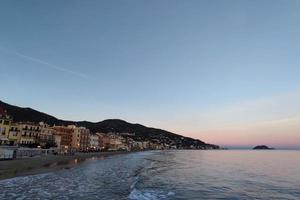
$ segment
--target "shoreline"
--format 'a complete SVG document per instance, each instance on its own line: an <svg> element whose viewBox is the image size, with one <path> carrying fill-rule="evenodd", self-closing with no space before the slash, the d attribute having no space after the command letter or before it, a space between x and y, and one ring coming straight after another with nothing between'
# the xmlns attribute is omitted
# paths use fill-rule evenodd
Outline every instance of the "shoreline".
<svg viewBox="0 0 300 200"><path fill-rule="evenodd" d="M109 152L99 152L79 153L79 152L74 155L51 155L31 157L14 159L12 160L0 160L0 181L3 180L23 176L33 175L51 172L58 170L65 169L69 169L87 160L92 159L103 159L109 156L125 154L134 153L140 151L113 151Z"/></svg>
<svg viewBox="0 0 300 200"><path fill-rule="evenodd" d="M124 154L132 153L133 152L119 151L113 152L101 152L81 153L77 153L74 155L50 155L38 157L18 158L20 159L0 161L0 181L3 180L17 177L21 176L34 175L44 173L51 172L62 169L69 169L89 159L96 158L104 158L110 156Z"/></svg>

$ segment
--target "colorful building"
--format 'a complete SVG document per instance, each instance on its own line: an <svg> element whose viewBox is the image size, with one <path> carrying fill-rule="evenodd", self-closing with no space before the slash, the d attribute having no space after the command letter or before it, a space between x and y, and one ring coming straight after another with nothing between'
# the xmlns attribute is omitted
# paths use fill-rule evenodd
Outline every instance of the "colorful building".
<svg viewBox="0 0 300 200"><path fill-rule="evenodd" d="M30 122L21 122L20 124L19 122L19 127L21 135L19 143L22 146L27 146L38 145L38 141L41 129L41 128L38 124Z"/></svg>
<svg viewBox="0 0 300 200"><path fill-rule="evenodd" d="M10 145L14 145L15 146L19 144L21 139L21 132L20 125L17 123L12 123L10 129L8 138L10 143Z"/></svg>
<svg viewBox="0 0 300 200"><path fill-rule="evenodd" d="M107 150L109 148L110 140L108 136L104 133L96 133L97 137L98 135L99 142L99 146L101 150Z"/></svg>
<svg viewBox="0 0 300 200"><path fill-rule="evenodd" d="M71 128L63 126L54 126L53 128L55 131L55 135L56 137L54 138L57 144L57 146L60 150L61 152L68 153L73 151L72 144L72 137L74 130Z"/></svg>
<svg viewBox="0 0 300 200"><path fill-rule="evenodd" d="M88 151L90 146L90 130L84 127L77 127L73 125L71 125L67 127L73 129L72 140L72 147L79 151Z"/></svg>

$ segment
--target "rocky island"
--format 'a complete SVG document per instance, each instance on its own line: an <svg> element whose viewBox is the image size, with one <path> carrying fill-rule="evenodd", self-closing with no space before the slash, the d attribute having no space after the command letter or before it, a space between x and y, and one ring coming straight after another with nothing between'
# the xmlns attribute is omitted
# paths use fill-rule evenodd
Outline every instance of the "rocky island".
<svg viewBox="0 0 300 200"><path fill-rule="evenodd" d="M252 149L255 150L274 150L274 148L271 148L265 145L258 145L260 146L256 146Z"/></svg>

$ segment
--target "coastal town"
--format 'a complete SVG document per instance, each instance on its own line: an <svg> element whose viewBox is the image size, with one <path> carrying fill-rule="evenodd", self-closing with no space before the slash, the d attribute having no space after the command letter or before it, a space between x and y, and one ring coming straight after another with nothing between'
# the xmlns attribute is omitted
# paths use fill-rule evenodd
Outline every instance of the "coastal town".
<svg viewBox="0 0 300 200"><path fill-rule="evenodd" d="M76 125L58 126L55 125L51 126L43 122L36 123L30 122L14 122L12 117L4 109L0 107L0 159L12 159L17 158L38 156L43 154L66 155L72 155L78 152L89 152L112 151L139 151L148 150L171 149L176 149L176 146L171 146L168 144L158 141L136 141L129 136L134 136L134 133L121 133L113 132L105 133L97 132L93 133L87 127L77 127Z"/></svg>

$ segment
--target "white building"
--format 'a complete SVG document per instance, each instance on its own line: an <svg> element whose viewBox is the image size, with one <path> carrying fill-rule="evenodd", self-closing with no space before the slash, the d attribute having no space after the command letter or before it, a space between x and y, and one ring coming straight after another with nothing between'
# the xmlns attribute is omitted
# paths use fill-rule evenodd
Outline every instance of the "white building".
<svg viewBox="0 0 300 200"><path fill-rule="evenodd" d="M99 136L95 134L90 134L90 149L93 150L98 150L100 149L99 142Z"/></svg>
<svg viewBox="0 0 300 200"><path fill-rule="evenodd" d="M54 139L55 143L57 146L57 148L60 148L61 144L61 135L54 135Z"/></svg>

